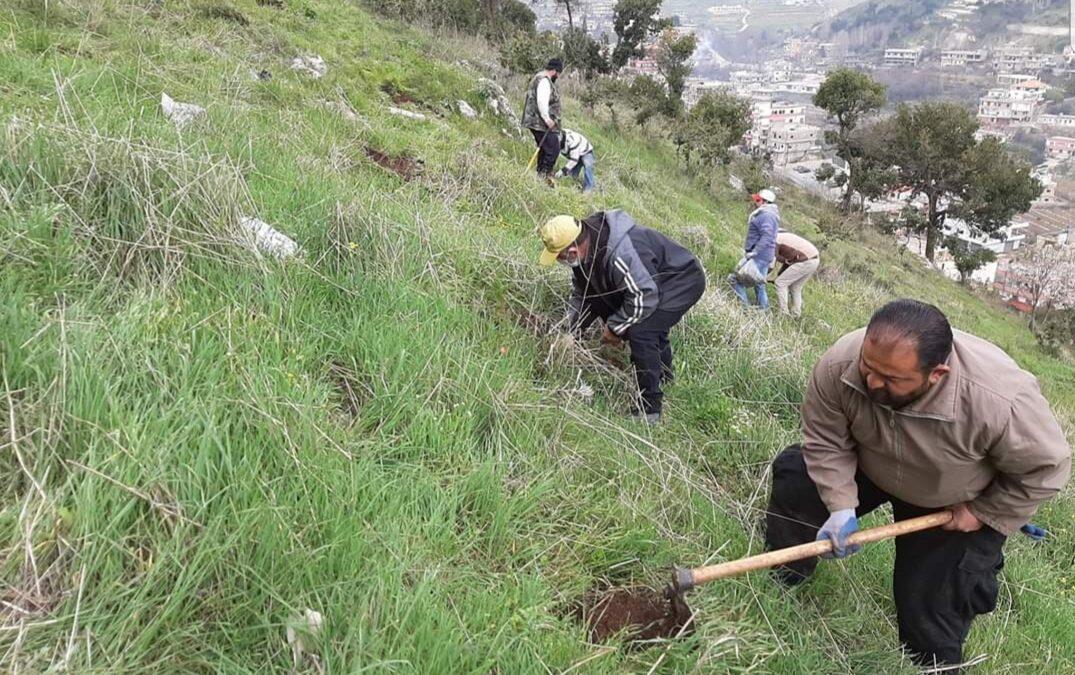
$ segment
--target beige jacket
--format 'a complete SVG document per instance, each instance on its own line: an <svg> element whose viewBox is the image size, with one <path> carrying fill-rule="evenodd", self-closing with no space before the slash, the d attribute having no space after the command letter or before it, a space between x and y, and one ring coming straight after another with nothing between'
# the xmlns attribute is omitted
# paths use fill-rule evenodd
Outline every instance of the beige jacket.
<svg viewBox="0 0 1075 675"><path fill-rule="evenodd" d="M781 263L790 265L819 257L819 251L811 242L791 232L781 230L776 237L777 247L776 260Z"/></svg>
<svg viewBox="0 0 1075 675"><path fill-rule="evenodd" d="M898 411L870 401L857 365L865 328L845 335L823 355L813 371L802 405L803 447L808 471L829 511L857 507L858 501L855 473L858 468L881 489L902 500L926 508L946 507L966 501L979 520L1008 536L1028 521L1038 505L1056 494L1068 480L1071 469L1071 449L1032 375L1022 370L1000 347L957 330L948 365L952 370L919 400Z"/></svg>

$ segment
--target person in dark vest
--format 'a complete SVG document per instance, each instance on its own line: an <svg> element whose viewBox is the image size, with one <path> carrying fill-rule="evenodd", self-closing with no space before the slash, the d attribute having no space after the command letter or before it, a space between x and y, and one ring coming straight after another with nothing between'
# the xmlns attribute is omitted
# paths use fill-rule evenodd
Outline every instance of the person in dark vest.
<svg viewBox="0 0 1075 675"><path fill-rule="evenodd" d="M522 122L523 126L530 130L538 147L537 172L550 186L554 185L553 172L560 150L561 98L556 82L563 69L563 61L559 58L552 58L547 63L545 69L535 74L530 82L523 107Z"/></svg>
<svg viewBox="0 0 1075 675"><path fill-rule="evenodd" d="M668 339L669 331L701 297L705 288L705 275L701 264L691 252L661 233L638 224L622 209L594 213L580 221L569 215L556 216L545 223L538 231L545 247L539 258L540 265L550 265L557 261L573 270L573 289L568 303L567 326L577 336L599 316L604 322L602 341L615 346L629 342L641 403L631 414L647 424L660 423L663 397L661 384L673 378L672 349Z"/></svg>

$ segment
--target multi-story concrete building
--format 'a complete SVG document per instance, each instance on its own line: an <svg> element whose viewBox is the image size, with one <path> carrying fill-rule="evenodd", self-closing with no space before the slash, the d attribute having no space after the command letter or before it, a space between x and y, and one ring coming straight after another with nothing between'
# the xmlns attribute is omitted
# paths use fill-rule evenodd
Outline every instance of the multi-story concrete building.
<svg viewBox="0 0 1075 675"><path fill-rule="evenodd" d="M1065 160L1075 157L1075 138L1064 136L1054 136L1047 138L1046 149L1047 153L1050 158Z"/></svg>
<svg viewBox="0 0 1075 675"><path fill-rule="evenodd" d="M953 50L942 50L941 55L941 64L945 67L964 67L968 65L981 64L985 63L988 53L984 50L951 49Z"/></svg>
<svg viewBox="0 0 1075 675"><path fill-rule="evenodd" d="M993 89L979 100L978 119L983 126L991 126L998 127L1030 124L1034 117L1038 100L1035 95L1028 92L1008 89Z"/></svg>
<svg viewBox="0 0 1075 675"><path fill-rule="evenodd" d="M644 75L661 79L657 62L657 58L659 46L655 43L643 47L643 57L631 58L624 69L625 74L637 76Z"/></svg>
<svg viewBox="0 0 1075 675"><path fill-rule="evenodd" d="M884 65L894 67L917 67L919 63L923 51L921 47L916 47L912 48L894 48L886 49L884 55Z"/></svg>
<svg viewBox="0 0 1075 675"><path fill-rule="evenodd" d="M1038 118L1038 124L1042 126L1046 126L1068 128L1075 128L1075 115L1061 114L1041 114Z"/></svg>
<svg viewBox="0 0 1075 675"><path fill-rule="evenodd" d="M771 124L789 124L800 125L805 124L806 118L806 105L801 103L796 103L784 101L773 101L771 105L769 117Z"/></svg>
<svg viewBox="0 0 1075 675"><path fill-rule="evenodd" d="M770 153L773 164L778 166L801 161L820 151L819 141L821 129L813 125L799 124L781 124L772 124L769 130L765 150Z"/></svg>
<svg viewBox="0 0 1075 675"><path fill-rule="evenodd" d="M1027 93L1029 96L1033 97L1035 101L1040 102L1044 100L1046 92L1049 90L1050 86L1036 79L1031 79L1011 85L1010 89Z"/></svg>
<svg viewBox="0 0 1075 675"><path fill-rule="evenodd" d="M1036 75L1042 70L1056 65L1056 58L1051 55L1037 53L1028 47L1006 47L994 52L994 69L999 73L1018 73Z"/></svg>
<svg viewBox="0 0 1075 675"><path fill-rule="evenodd" d="M998 84L1011 85L1036 79L1034 75L1019 73L997 73L996 77Z"/></svg>

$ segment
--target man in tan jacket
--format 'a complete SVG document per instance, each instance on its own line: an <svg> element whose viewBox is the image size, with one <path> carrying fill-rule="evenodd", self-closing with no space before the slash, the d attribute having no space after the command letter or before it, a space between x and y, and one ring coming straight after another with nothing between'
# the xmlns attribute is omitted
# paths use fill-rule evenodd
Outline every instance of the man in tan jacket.
<svg viewBox="0 0 1075 675"><path fill-rule="evenodd" d="M943 528L903 536L897 540L893 584L900 639L914 661L922 665L954 665L962 662L962 646L974 617L994 610L1005 539L1026 524L1037 508L1066 485L1071 469L1071 450L1036 381L999 348L971 335L953 330L938 308L912 300L896 300L877 310L866 329L846 334L816 363L802 405L803 444L785 449L773 463L772 489L767 517L766 546L775 549L823 538L833 540L835 557L845 557L858 549L845 541L857 528L857 519L889 501L897 521L948 508L954 519ZM781 567L777 577L789 585L806 580L818 562L813 559Z"/></svg>
<svg viewBox="0 0 1075 675"><path fill-rule="evenodd" d="M789 314L797 318L802 314L802 289L818 270L819 264L819 251L811 242L791 232L781 229L776 237L776 261L782 265L775 283L780 311L784 314Z"/></svg>

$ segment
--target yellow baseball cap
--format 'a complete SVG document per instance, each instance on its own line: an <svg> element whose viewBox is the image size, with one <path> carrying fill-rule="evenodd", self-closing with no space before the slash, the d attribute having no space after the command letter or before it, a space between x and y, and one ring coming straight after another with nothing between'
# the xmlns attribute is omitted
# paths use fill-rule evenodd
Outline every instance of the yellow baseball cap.
<svg viewBox="0 0 1075 675"><path fill-rule="evenodd" d="M559 215L550 219L538 229L545 248L539 256L539 264L546 266L554 264L559 254L573 243L581 232L581 226L571 215Z"/></svg>

